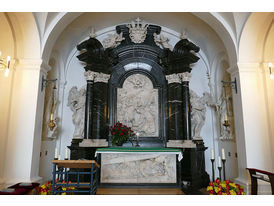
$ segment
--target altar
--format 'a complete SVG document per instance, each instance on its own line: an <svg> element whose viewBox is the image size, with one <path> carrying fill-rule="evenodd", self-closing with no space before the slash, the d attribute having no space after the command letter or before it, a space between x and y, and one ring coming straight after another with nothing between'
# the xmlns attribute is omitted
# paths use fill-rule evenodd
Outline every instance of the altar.
<svg viewBox="0 0 274 206"><path fill-rule="evenodd" d="M144 23L138 19L130 25L117 25L113 35L106 38L103 42L108 43L103 45L94 35L76 46L80 54L76 57L84 64L86 83L86 87L79 91L73 86L69 92L68 101L72 111L75 124L74 137L69 148L71 152L71 159L88 159L97 160L101 166L100 173L100 184L133 185L171 185L180 187L185 184L189 187L200 188L209 184L209 175L205 172L204 155L205 147L202 138L192 138L192 131L195 127L195 134L199 134L200 125L191 124L191 115L193 115L190 99L189 83L191 76L191 65L200 59L195 53L199 52L199 47L192 43L186 37L177 42L172 51L163 41L161 34L161 27ZM119 122L131 129L133 134L125 134L120 127L119 136L131 135L132 140L138 142L139 148L132 146L129 141L125 141L122 147L115 147L114 137L116 132L112 133L112 128Z"/></svg>
<svg viewBox="0 0 274 206"><path fill-rule="evenodd" d="M176 163L181 161L183 157L181 149L165 148L150 147L145 148L139 147L110 147L108 148L98 148L95 153L95 156L101 155L101 175L100 182L104 184L105 183L115 183L148 184L166 183L177 184L177 168Z"/></svg>

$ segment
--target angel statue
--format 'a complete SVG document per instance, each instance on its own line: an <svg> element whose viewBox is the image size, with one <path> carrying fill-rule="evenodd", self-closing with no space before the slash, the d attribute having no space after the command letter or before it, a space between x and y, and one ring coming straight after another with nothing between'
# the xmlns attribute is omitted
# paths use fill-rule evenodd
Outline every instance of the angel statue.
<svg viewBox="0 0 274 206"><path fill-rule="evenodd" d="M208 93L204 93L202 97L199 97L195 92L190 90L191 111L191 124L192 138L195 139L202 139L202 137L200 135L201 130L205 123L206 113L206 104L208 101Z"/></svg>
<svg viewBox="0 0 274 206"><path fill-rule="evenodd" d="M84 136L84 129L85 111L86 91L86 90L84 87L82 88L78 91L77 87L75 86L70 89L68 98L68 102L67 106L73 111L72 119L75 127L74 131L73 138L83 138Z"/></svg>

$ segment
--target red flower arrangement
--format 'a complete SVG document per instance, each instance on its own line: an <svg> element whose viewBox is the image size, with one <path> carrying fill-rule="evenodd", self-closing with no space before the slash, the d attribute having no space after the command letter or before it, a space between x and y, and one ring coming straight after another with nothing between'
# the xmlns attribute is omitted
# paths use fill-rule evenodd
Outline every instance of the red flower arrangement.
<svg viewBox="0 0 274 206"><path fill-rule="evenodd" d="M130 127L128 127L125 125L124 125L118 121L115 125L110 127L110 129L109 129L112 136L112 144L121 146L121 145L129 139L129 137L134 136L135 134Z"/></svg>
<svg viewBox="0 0 274 206"><path fill-rule="evenodd" d="M49 181L39 187L39 194L42 195L51 195L52 193L52 181ZM68 193L69 192L62 192L61 195L72 194L70 193L73 192L74 189L75 191L75 187L69 186L68 187L62 186L63 187L59 187L58 190L67 191L71 191L71 192ZM56 184L58 181L58 179L56 179L55 182ZM61 182L64 184L67 182L63 181ZM70 180L69 183L71 183Z"/></svg>
<svg viewBox="0 0 274 206"><path fill-rule="evenodd" d="M210 195L245 195L243 187L238 184L236 184L230 181L231 180L221 181L217 178L215 182L210 182L208 188L207 186L207 191L208 191Z"/></svg>

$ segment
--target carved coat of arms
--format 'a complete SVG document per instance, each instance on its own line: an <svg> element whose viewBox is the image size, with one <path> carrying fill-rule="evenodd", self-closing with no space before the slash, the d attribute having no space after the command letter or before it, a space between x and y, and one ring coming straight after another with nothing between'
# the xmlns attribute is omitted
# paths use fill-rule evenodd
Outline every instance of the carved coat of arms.
<svg viewBox="0 0 274 206"><path fill-rule="evenodd" d="M127 26L129 29L129 36L131 39L131 41L137 44L142 43L145 41L147 32L148 24L141 22L140 18L137 18L136 21L132 21L132 23L127 25Z"/></svg>

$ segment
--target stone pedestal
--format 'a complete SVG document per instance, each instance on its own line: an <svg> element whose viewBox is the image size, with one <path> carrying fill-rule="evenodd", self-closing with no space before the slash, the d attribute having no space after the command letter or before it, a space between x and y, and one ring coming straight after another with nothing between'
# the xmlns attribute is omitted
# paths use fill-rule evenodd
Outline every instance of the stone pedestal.
<svg viewBox="0 0 274 206"><path fill-rule="evenodd" d="M196 146L196 148L187 148L183 149L183 160L181 161L182 171L182 181L186 183L182 188L184 190L192 190L199 189L203 187L207 187L209 183L209 176L206 172L205 169L205 165L204 152L207 148L206 146L205 148L203 141L197 141L199 142L195 142Z"/></svg>

